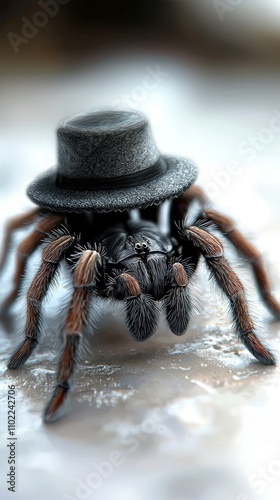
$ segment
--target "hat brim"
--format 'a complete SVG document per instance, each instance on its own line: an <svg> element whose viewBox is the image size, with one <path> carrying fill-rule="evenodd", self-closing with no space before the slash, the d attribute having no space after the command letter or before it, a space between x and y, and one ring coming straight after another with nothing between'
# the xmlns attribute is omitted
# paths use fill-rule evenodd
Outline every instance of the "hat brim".
<svg viewBox="0 0 280 500"><path fill-rule="evenodd" d="M156 179L141 185L134 187L121 188L109 190L79 190L59 187L56 183L57 169L55 168L50 169L35 179L30 185L27 190L27 194L32 201L37 205L61 212L74 212L91 211L100 212L123 211L138 208L145 208L154 204L158 205L164 201L178 196L194 183L197 177L198 170L195 164L188 159L168 156L161 156L167 164L167 170L164 175Z"/></svg>

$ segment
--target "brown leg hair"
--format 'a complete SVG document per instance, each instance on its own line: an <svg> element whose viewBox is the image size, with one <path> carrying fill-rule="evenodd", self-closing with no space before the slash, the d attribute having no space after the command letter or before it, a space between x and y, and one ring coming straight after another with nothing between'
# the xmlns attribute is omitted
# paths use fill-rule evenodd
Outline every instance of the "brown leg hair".
<svg viewBox="0 0 280 500"><path fill-rule="evenodd" d="M4 301L1 307L1 313L6 313L18 296L22 279L24 275L27 261L28 258L34 251L46 236L63 222L65 216L58 214L52 214L43 218L37 223L35 228L19 245L17 249L15 269L13 280L14 287L8 296Z"/></svg>
<svg viewBox="0 0 280 500"><path fill-rule="evenodd" d="M42 301L46 294L61 261L66 251L73 243L74 237L67 235L63 235L49 244L43 251L42 256L42 263L28 291L27 298L27 316L24 334L25 334L25 339L20 346L12 356L8 364L8 368L13 369L17 368L27 361L37 344L40 332L41 309Z"/></svg>
<svg viewBox="0 0 280 500"><path fill-rule="evenodd" d="M202 210L202 218L215 224L218 228L244 257L250 261L258 288L264 301L267 306L278 320L280 316L280 303L273 297L269 280L265 267L264 260L261 254L242 234L236 227L234 221L230 218L221 213L209 208L209 201L203 190L198 186L194 185L179 197L172 202L171 219L171 225L178 221L184 219L189 209L192 202L196 200L200 203Z"/></svg>
<svg viewBox="0 0 280 500"><path fill-rule="evenodd" d="M81 256L75 269L73 279L74 290L67 316L64 330L65 340L64 348L61 359L59 363L57 375L57 384L52 397L47 406L44 413L44 420L47 422L55 421L58 417L62 406L70 389L70 383L73 376L75 366L78 347L86 325L90 299L93 293L93 288L96 284L98 272L98 267L101 263L101 257L98 252L90 250L85 250Z"/></svg>
<svg viewBox="0 0 280 500"><path fill-rule="evenodd" d="M271 288L266 270L265 269L264 260L261 254L240 232L235 226L234 221L228 217L214 210L207 209L204 212L206 219L215 223L218 228L224 233L227 238L244 257L250 261L259 290L267 306L278 319L280 316L280 305L273 296L271 292Z"/></svg>
<svg viewBox="0 0 280 500"><path fill-rule="evenodd" d="M223 249L219 240L204 230L195 226L186 229L186 235L200 250L215 280L219 286L225 293L229 300L234 321L237 332L241 340L247 349L262 363L270 365L275 364L275 360L273 356L264 346L260 341L254 332L254 326L250 317L247 305L245 298L244 289L239 279L223 256Z"/></svg>
<svg viewBox="0 0 280 500"><path fill-rule="evenodd" d="M16 230L22 228L23 226L27 226L33 223L39 215L40 209L36 208L23 214L17 216L10 220L7 224L5 228L0 261L0 271L2 270L5 264L9 248L11 241L12 233Z"/></svg>

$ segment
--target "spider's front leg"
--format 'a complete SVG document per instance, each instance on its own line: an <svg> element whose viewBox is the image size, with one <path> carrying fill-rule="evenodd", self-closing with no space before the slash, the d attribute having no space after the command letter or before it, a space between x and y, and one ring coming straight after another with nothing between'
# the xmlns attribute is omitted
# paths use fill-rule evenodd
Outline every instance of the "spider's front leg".
<svg viewBox="0 0 280 500"><path fill-rule="evenodd" d="M214 222L217 227L224 233L227 238L242 255L251 263L254 274L261 296L268 307L277 319L280 319L280 304L273 296L267 272L266 272L264 260L261 254L242 234L236 227L234 221L225 215L211 209L206 209L203 214L208 221Z"/></svg>
<svg viewBox="0 0 280 500"><path fill-rule="evenodd" d="M206 231L196 226L191 226L185 230L185 235L193 244L199 248L213 277L219 286L224 292L228 298L233 316L236 329L241 340L247 349L261 362L268 365L275 365L275 360L272 354L268 350L260 341L254 331L254 326L249 314L248 308L245 297L243 285L226 260L223 255L223 249L219 240Z"/></svg>
<svg viewBox="0 0 280 500"><path fill-rule="evenodd" d="M204 192L199 186L193 185L184 193L172 202L170 223L171 225L172 234L176 236L176 221L184 220L193 202L198 201L201 208L199 219L205 220L214 223L217 228L221 231L236 249L250 262L259 291L266 305L278 320L280 317L280 304L275 298L272 293L271 286L265 266L264 258L255 246L251 244L247 238L240 232L231 218L215 210L209 208L210 203Z"/></svg>
<svg viewBox="0 0 280 500"><path fill-rule="evenodd" d="M13 369L17 368L26 362L29 357L38 343L41 323L41 308L43 299L46 295L50 285L58 269L60 263L63 258L65 253L74 242L74 237L68 234L58 237L46 246L42 254L42 263L29 288L27 295L27 315L24 333L25 339L20 346L12 356L8 364L8 368Z"/></svg>
<svg viewBox="0 0 280 500"><path fill-rule="evenodd" d="M45 237L53 230L60 226L64 219L63 215L55 213L43 216L43 218L39 220L34 229L19 245L17 249L16 257L15 270L13 280L14 287L1 306L1 314L5 314L18 296L22 280L25 273L26 265L28 259L35 250L42 242ZM6 253L3 258L5 259Z"/></svg>
<svg viewBox="0 0 280 500"><path fill-rule="evenodd" d="M74 291L72 295L70 306L68 311L64 329L64 347L57 373L57 384L52 397L45 410L44 415L44 421L49 422L57 420L62 406L69 392L71 380L73 376L77 355L78 347L83 336L87 321L90 300L97 285L98 276L101 266L101 257L99 253L93 250L85 250L82 254L75 268L73 279L73 283Z"/></svg>

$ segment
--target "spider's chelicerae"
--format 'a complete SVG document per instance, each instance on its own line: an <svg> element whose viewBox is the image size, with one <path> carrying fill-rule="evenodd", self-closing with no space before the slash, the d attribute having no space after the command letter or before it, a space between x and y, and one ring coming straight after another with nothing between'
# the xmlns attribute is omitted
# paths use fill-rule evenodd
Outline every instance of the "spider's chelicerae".
<svg viewBox="0 0 280 500"><path fill-rule="evenodd" d="M42 263L27 292L27 315L23 341L12 356L8 364L9 369L18 368L28 359L38 344L40 331L41 305L61 262L65 260L71 268L73 275L73 294L64 327L65 342L57 373L57 384L53 395L45 411L45 421L55 420L69 390L74 368L77 349L82 340L87 318L89 303L94 297L113 298L124 303L127 327L132 337L138 341L144 341L154 334L157 327L161 303L170 330L176 335L181 335L186 331L191 311L191 298L189 294L189 285L201 256L215 281L228 298L236 331L240 339L250 352L261 362L268 365L275 364L274 357L258 338L248 311L243 285L223 255L223 249L219 240L211 234L209 222L213 223L252 264L256 280L265 303L276 316L280 317L280 307L272 295L261 255L236 228L232 220L218 212L206 207L206 198L199 187L193 186L173 202L170 213L170 235L162 235L158 225L158 206L140 210L140 218L137 222L132 219L129 212L102 214L72 214L54 213L37 209L11 221L7 228L5 250L2 260L3 265L12 231L27 223L36 223L34 231L18 246L15 279L15 287L3 307L6 311L17 296L27 258L48 234L50 238L42 253ZM173 222L182 219L182 207L185 215L194 200L200 200L201 212L199 218L189 227L180 226ZM79 234L79 240L74 236Z"/></svg>

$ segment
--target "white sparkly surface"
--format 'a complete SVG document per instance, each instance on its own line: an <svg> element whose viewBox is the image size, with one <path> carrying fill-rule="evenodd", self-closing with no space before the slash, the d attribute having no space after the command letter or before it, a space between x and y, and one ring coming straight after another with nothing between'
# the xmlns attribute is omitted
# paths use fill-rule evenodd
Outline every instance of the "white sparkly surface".
<svg viewBox="0 0 280 500"><path fill-rule="evenodd" d="M110 311L100 319L96 334L89 338L63 418L54 425L42 425L41 414L54 382L59 318L58 308L67 301L69 295L63 283L46 305L44 336L36 352L22 369L10 372L6 368L7 358L18 342L25 302L22 297L14 308L15 322L10 331L2 327L0 342L0 363L1 499L11 498L6 485L7 461L7 387L15 383L17 403L17 489L15 497L21 499L73 499L172 500L273 500L279 498L280 481L279 422L279 371L256 362L238 341L229 321L226 302L209 282L204 266L200 265L195 290L200 299L200 313L192 322L186 335L179 338L167 331L163 320L155 336L141 345L130 339L117 312ZM143 58L136 61L101 64L93 69L80 67L75 74L53 74L47 79L31 75L13 80L6 79L1 95L3 131L1 142L1 230L5 219L32 206L25 196L25 186L39 173L55 164L55 127L61 118L99 106L112 104L124 94L132 95L135 87L141 85L148 65L155 68L157 64L168 74L142 102L133 102L134 106L149 115L158 146L164 152L192 158L200 167L200 185L207 187L217 179L230 161L237 161L241 170L222 188L218 188L214 201L219 208L234 216L241 228L266 256L274 289L280 299L279 234L279 162L280 150L279 131L256 153L253 161L239 151L240 144L267 126L280 102L279 75L239 73L220 74L190 65L188 69L169 60ZM274 350L279 351L280 328L260 302L252 284L251 274L244 262L239 263L235 253L226 246L227 252L239 275L245 282L260 331ZM13 255L0 282L1 301L10 285ZM40 260L38 253L30 262L27 286ZM21 240L25 232L20 231L16 241Z"/></svg>

